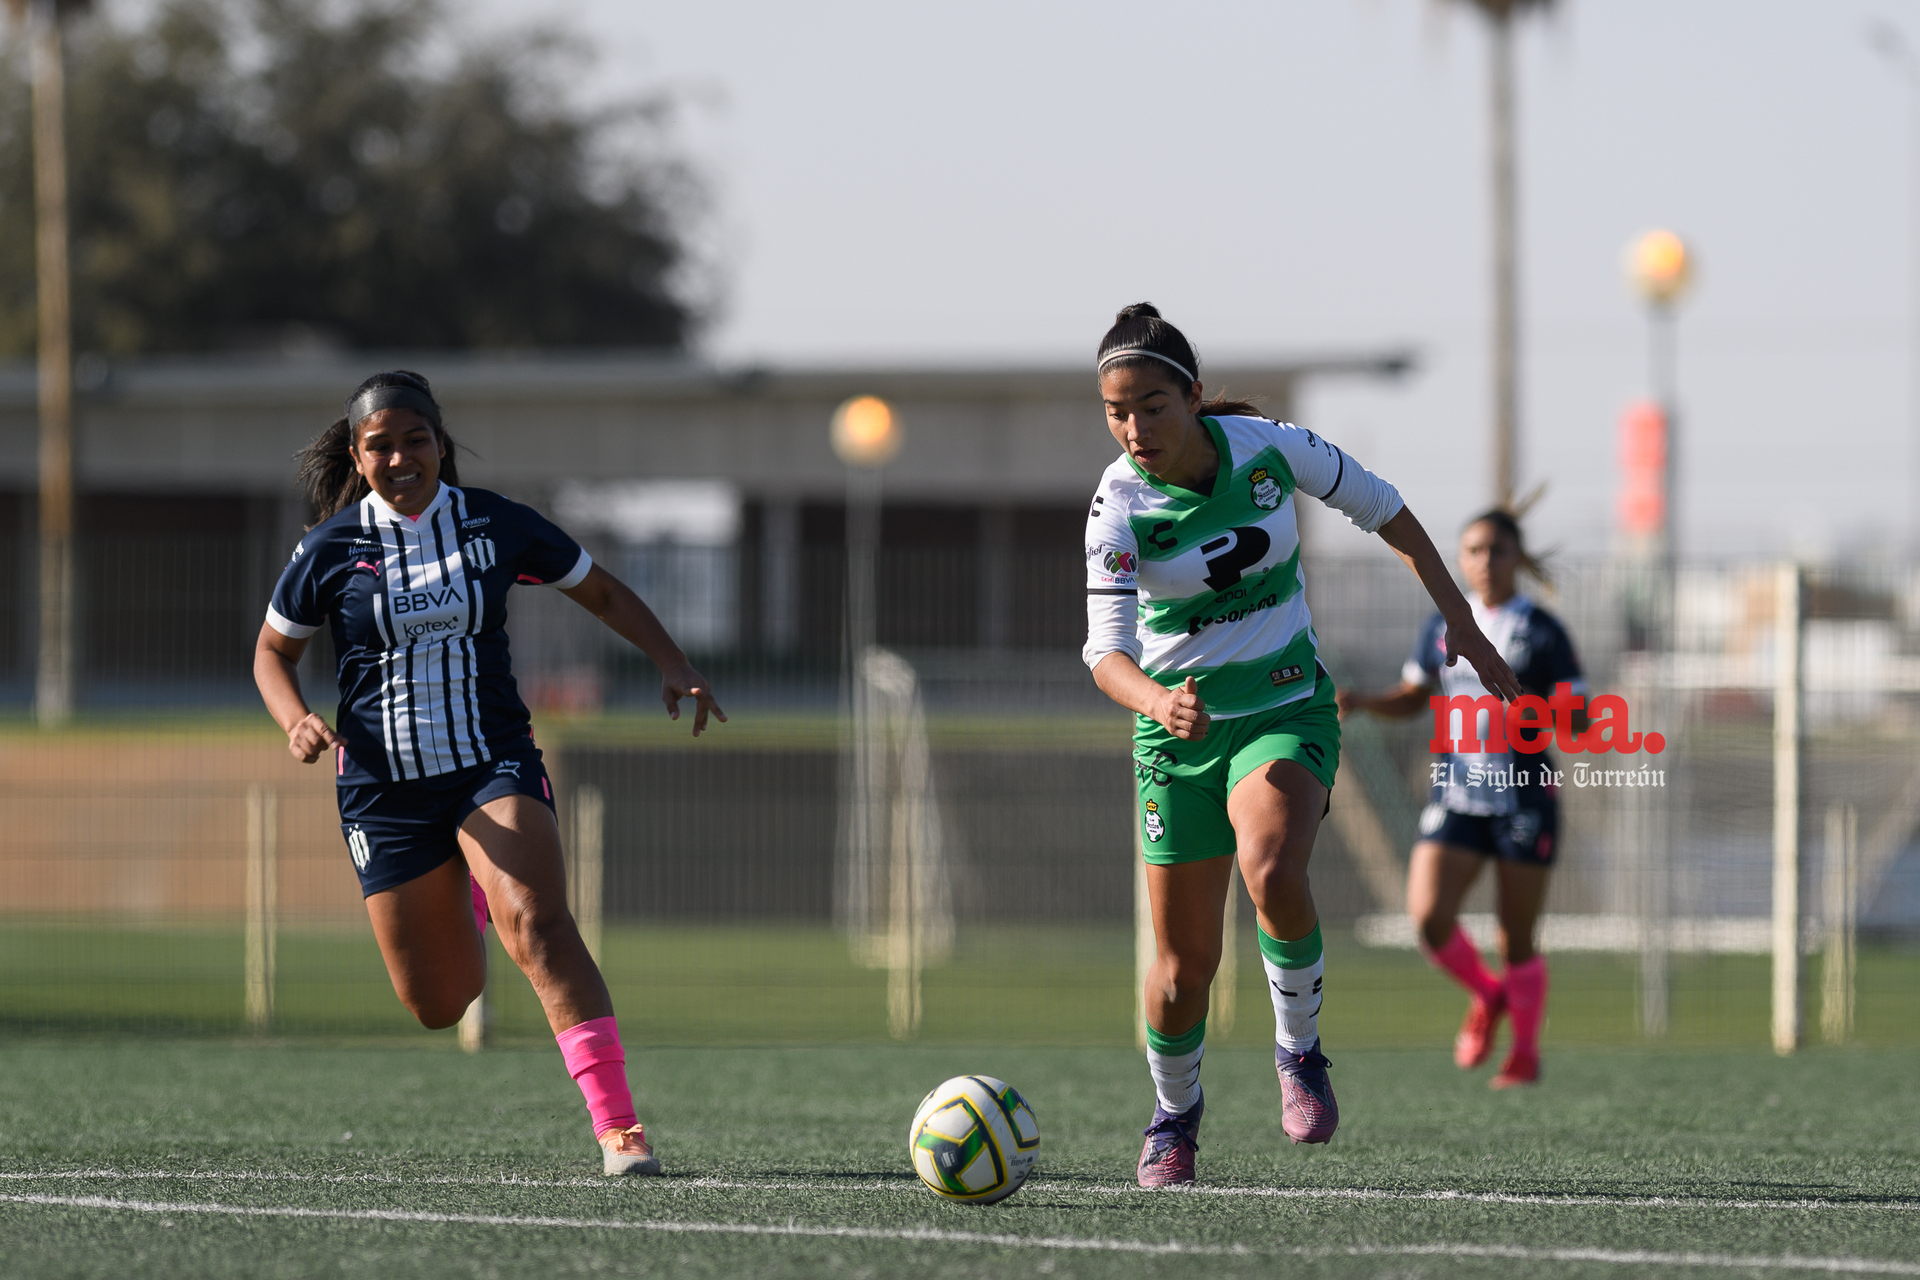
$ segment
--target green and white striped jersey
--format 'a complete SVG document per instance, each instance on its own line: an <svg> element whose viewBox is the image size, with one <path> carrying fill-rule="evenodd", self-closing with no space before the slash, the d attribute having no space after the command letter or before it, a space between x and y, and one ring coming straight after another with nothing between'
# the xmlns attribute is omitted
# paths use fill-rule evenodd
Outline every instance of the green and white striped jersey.
<svg viewBox="0 0 1920 1280"><path fill-rule="evenodd" d="M1316 684L1315 638L1305 597L1293 494L1302 491L1345 513L1357 527L1373 533L1404 506L1398 492L1320 436L1301 428L1254 417L1203 417L1221 460L1210 495L1153 479L1124 454L1103 473L1086 525L1089 638L1082 655L1090 668L1111 652L1126 652L1157 682L1174 688L1192 675L1212 717L1232 719L1311 696Z"/></svg>

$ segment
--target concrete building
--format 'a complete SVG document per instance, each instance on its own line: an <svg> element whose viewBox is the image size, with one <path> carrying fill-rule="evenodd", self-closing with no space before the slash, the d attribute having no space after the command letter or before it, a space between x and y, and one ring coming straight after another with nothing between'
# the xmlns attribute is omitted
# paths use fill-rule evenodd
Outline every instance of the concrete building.
<svg viewBox="0 0 1920 1280"><path fill-rule="evenodd" d="M357 381L376 368L414 368L431 378L463 454L462 479L555 512L602 554L619 554L712 649L783 654L837 645L846 473L828 444L831 410L852 394L880 394L896 407L907 438L885 475L881 641L900 644L1040 648L1078 645L1079 609L1034 608L1032 602L1077 595L1083 501L1115 450L1102 422L1090 368L728 369L643 353L529 355L378 353L295 359L201 357L79 363L76 419L83 686L216 678L245 656L267 587L311 514L295 485L293 455L332 419ZM24 362L0 366L0 590L12 606L0 640L0 673L17 690L32 659L33 494L38 480L33 368ZM1209 387L1259 401L1273 417L1287 417L1304 378L1397 375L1410 366L1405 354L1388 354L1208 368Z"/></svg>

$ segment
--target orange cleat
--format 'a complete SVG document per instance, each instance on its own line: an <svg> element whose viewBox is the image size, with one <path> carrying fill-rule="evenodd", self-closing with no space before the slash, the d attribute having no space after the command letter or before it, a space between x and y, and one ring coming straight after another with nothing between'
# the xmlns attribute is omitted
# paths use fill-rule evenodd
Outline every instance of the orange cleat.
<svg viewBox="0 0 1920 1280"><path fill-rule="evenodd" d="M1490 1087L1496 1089L1506 1089L1531 1085L1538 1082L1540 1075L1540 1064L1537 1054L1523 1056L1517 1052L1510 1054L1500 1071L1490 1082Z"/></svg>
<svg viewBox="0 0 1920 1280"><path fill-rule="evenodd" d="M1506 1011L1505 993L1503 988L1490 999L1474 996L1456 1038L1454 1049L1454 1059L1459 1069L1470 1070L1482 1066L1491 1056L1499 1022Z"/></svg>
<svg viewBox="0 0 1920 1280"><path fill-rule="evenodd" d="M610 1130L598 1138L604 1154L603 1171L607 1176L656 1176L662 1174L661 1163L646 1140L643 1126L637 1124L623 1130Z"/></svg>

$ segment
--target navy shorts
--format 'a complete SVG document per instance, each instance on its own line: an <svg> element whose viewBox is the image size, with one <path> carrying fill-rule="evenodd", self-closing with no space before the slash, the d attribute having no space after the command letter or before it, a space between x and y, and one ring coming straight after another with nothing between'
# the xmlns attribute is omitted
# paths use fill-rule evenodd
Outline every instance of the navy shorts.
<svg viewBox="0 0 1920 1280"><path fill-rule="evenodd" d="M553 809L552 789L538 748L528 741L519 749L490 762L467 769L420 779L384 783L337 786L342 830L365 896L387 890L423 875L460 854L456 834L471 812L494 800L511 795L531 796Z"/></svg>
<svg viewBox="0 0 1920 1280"><path fill-rule="evenodd" d="M1515 812L1509 814L1477 815L1452 812L1438 803L1429 804L1420 815L1421 839L1455 846L1506 862L1547 867L1553 865L1557 851L1558 811L1557 799L1549 793L1522 796Z"/></svg>

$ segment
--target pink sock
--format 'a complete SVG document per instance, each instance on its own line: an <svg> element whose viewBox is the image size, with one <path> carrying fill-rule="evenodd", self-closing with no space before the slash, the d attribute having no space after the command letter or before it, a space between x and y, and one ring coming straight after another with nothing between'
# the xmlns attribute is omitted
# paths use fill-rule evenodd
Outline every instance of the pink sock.
<svg viewBox="0 0 1920 1280"><path fill-rule="evenodd" d="M613 1130L629 1128L637 1123L626 1076L624 1054L613 1016L583 1022L556 1035L568 1072L583 1093L597 1137Z"/></svg>
<svg viewBox="0 0 1920 1280"><path fill-rule="evenodd" d="M1483 1000L1490 1000L1500 992L1502 984L1485 966L1478 950L1462 925L1457 925L1447 941L1439 950L1429 949L1423 942L1421 948L1431 963L1446 971L1475 996Z"/></svg>
<svg viewBox="0 0 1920 1280"><path fill-rule="evenodd" d="M1548 988L1548 973L1544 956L1537 954L1532 959L1508 969L1506 980L1509 1013L1513 1029L1513 1051L1517 1056L1537 1057L1539 1031L1543 1021Z"/></svg>
<svg viewBox="0 0 1920 1280"><path fill-rule="evenodd" d="M472 902L477 930L484 936L489 916L487 898L477 880L470 875L470 883Z"/></svg>

